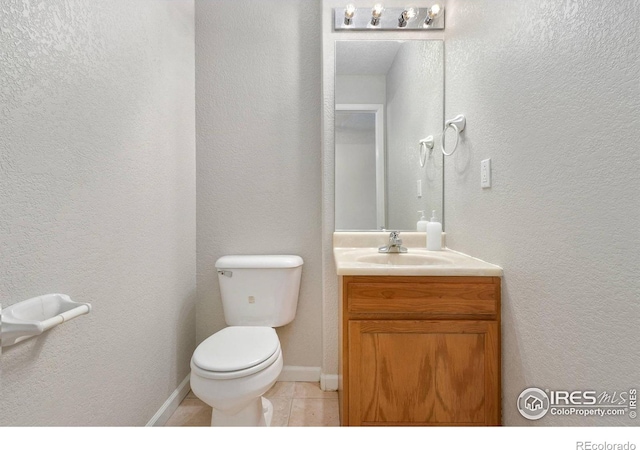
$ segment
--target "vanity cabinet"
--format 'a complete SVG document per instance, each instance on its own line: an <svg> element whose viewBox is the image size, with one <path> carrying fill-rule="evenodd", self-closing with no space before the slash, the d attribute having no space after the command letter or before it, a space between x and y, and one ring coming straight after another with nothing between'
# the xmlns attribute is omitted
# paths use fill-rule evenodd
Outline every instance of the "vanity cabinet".
<svg viewBox="0 0 640 450"><path fill-rule="evenodd" d="M500 346L500 277L368 276L343 276L340 311L340 371L339 384L341 424L350 426L369 425L377 426L388 425L499 425L501 420Z"/></svg>

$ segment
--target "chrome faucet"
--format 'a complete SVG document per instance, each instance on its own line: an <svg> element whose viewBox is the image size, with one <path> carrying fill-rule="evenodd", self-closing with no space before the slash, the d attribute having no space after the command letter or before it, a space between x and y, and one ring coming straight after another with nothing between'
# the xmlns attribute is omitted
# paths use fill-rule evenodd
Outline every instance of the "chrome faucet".
<svg viewBox="0 0 640 450"><path fill-rule="evenodd" d="M399 237L400 231L391 231L389 238L389 242L387 246L383 246L378 248L378 253L407 253L407 248L402 246L402 241Z"/></svg>

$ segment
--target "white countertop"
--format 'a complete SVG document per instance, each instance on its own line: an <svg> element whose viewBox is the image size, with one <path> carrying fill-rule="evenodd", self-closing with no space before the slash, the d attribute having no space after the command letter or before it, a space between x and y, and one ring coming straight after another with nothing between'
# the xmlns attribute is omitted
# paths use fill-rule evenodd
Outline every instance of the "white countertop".
<svg viewBox="0 0 640 450"><path fill-rule="evenodd" d="M501 267L444 247L442 251L429 251L417 245L425 242L425 233L415 232L403 232L400 236L403 240L403 246L407 247L407 253L397 254L378 253L378 247L387 243L389 232L335 232L334 237L334 259L338 275L416 276L502 276L503 272Z"/></svg>

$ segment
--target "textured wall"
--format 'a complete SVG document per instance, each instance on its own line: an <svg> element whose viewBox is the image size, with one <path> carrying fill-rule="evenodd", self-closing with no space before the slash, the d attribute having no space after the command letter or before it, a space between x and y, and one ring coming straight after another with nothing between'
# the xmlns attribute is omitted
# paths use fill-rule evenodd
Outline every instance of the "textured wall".
<svg viewBox="0 0 640 450"><path fill-rule="evenodd" d="M442 219L443 177L443 156L437 144L433 151L427 153L424 167L420 166L419 141L430 135L437 137L441 133L443 124L443 92L444 86L443 41L409 41L402 44L387 75L386 103L387 143L387 201L388 229L397 230L416 230L416 223L420 217L417 212L423 209L428 220L431 216L431 211L435 210L438 218ZM422 181L422 197L417 197L417 179Z"/></svg>
<svg viewBox="0 0 640 450"><path fill-rule="evenodd" d="M195 340L195 158L193 1L121 0L105 2L8 0L0 4L0 240L0 300L4 306L41 294L59 292L93 305L93 311L40 336L4 349L0 361L0 425L145 425L187 374Z"/></svg>
<svg viewBox="0 0 640 450"><path fill-rule="evenodd" d="M297 316L291 324L277 329L283 348L285 365L319 367L321 360L321 306L320 109L320 32L317 22L318 3L314 1L278 0L224 0L196 2L197 184L197 269L198 293L197 338L199 342L225 326L214 261L225 254L298 254L305 260ZM240 24L230 20L238 10L245 14Z"/></svg>
<svg viewBox="0 0 640 450"><path fill-rule="evenodd" d="M445 161L445 209L448 246L503 266L503 396L504 422L508 425L637 425L637 421L626 418L588 418L547 416L537 422L528 422L516 411L516 398L524 388L622 390L638 386L640 361L637 328L640 318L639 248L640 134L640 3L595 0L547 1L449 0L447 4L446 56L446 118L464 112L468 125L456 154ZM480 160L492 158L492 189L480 189Z"/></svg>

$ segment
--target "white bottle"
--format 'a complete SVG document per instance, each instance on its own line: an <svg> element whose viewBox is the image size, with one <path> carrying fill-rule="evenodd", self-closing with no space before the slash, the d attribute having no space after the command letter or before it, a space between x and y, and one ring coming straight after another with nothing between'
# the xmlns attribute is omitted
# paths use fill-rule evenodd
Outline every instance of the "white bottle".
<svg viewBox="0 0 640 450"><path fill-rule="evenodd" d="M421 216L417 223L417 231L420 232L426 232L427 230L427 226L428 222L425 216L425 212L426 211L422 210L417 212L421 214Z"/></svg>
<svg viewBox="0 0 640 450"><path fill-rule="evenodd" d="M431 250L436 251L442 250L441 244L442 240L442 227L441 223L437 221L436 215L436 211L433 209L431 219L427 226L427 234L426 238L427 250Z"/></svg>

